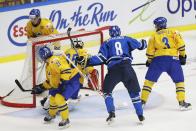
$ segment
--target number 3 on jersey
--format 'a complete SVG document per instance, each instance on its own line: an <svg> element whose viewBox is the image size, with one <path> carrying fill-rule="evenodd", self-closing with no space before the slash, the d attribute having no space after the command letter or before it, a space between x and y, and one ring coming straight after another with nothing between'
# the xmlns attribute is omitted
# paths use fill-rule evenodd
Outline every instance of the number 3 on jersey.
<svg viewBox="0 0 196 131"><path fill-rule="evenodd" d="M116 55L122 55L123 53L122 46L121 48L121 43L119 42L115 42Z"/></svg>
<svg viewBox="0 0 196 131"><path fill-rule="evenodd" d="M169 42L167 37L164 37L163 36L162 41L167 47L168 48L170 48Z"/></svg>

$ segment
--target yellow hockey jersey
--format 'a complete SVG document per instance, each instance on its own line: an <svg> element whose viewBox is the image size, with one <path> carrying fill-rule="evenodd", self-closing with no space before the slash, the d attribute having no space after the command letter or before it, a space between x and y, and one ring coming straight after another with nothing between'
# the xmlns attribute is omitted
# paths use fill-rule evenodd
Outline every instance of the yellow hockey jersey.
<svg viewBox="0 0 196 131"><path fill-rule="evenodd" d="M185 56L185 45L184 41L181 36L178 32L173 30L174 29L162 29L151 36L148 43L147 50L146 54L148 58L148 61L151 61L154 57L161 56L173 56L178 57L179 55L184 56Z"/></svg>
<svg viewBox="0 0 196 131"><path fill-rule="evenodd" d="M72 62L76 64L74 65L77 65L76 60L75 62L76 56L78 56L79 53L79 57L80 56L88 57L89 53L88 55L87 50L83 49L78 49L78 54L76 52L73 48L69 48L71 49L67 49L65 52L65 53L70 59L70 60L74 61ZM87 74L92 72L94 69L94 67L92 66L90 66L84 69L81 68L79 64L78 66L82 73L83 73L87 75ZM80 79L80 83L83 84L84 83L84 79L82 76ZM71 62L70 65L72 68Z"/></svg>
<svg viewBox="0 0 196 131"><path fill-rule="evenodd" d="M76 52L73 48L69 48L71 49L67 49L65 52L65 53L70 59L71 60L75 63L76 66L77 64L75 60L77 55L78 56L79 53L79 57L80 56L88 57L89 53L88 55L87 50L83 49L78 49L77 52L78 50L78 55ZM82 72L86 74L90 72L95 68L93 67L88 67L84 70L85 69L81 69ZM70 62L70 66L73 66L71 64Z"/></svg>
<svg viewBox="0 0 196 131"><path fill-rule="evenodd" d="M47 89L54 88L58 88L60 83L65 80L66 81L70 80L71 78L75 76L78 72L75 68L73 70L70 66L66 60L67 59L63 56L53 56L49 58L46 63L46 69L45 67L46 73L46 80L43 84L43 86Z"/></svg>
<svg viewBox="0 0 196 131"><path fill-rule="evenodd" d="M49 19L43 18L38 26L34 27L31 22L31 21L28 22L26 28L27 26L27 37L30 38L36 38L36 37L48 35L53 34L58 34L58 31L54 28L52 23ZM55 41L57 42L53 42L54 49L57 50L55 49L59 50L61 46L59 41Z"/></svg>
<svg viewBox="0 0 196 131"><path fill-rule="evenodd" d="M30 38L34 38L40 36L48 35L53 34L58 34L58 31L54 28L52 23L49 19L43 18L42 17L40 24L38 26L34 27L31 22L31 21L28 22L26 26L27 30L27 37Z"/></svg>

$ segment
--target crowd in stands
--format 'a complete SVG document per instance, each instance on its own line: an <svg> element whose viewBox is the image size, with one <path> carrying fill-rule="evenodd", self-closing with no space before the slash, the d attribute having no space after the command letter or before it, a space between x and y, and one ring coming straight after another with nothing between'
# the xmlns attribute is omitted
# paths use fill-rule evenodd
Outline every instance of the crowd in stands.
<svg viewBox="0 0 196 131"><path fill-rule="evenodd" d="M5 7L18 5L30 3L39 2L50 1L48 0L0 0L0 8Z"/></svg>

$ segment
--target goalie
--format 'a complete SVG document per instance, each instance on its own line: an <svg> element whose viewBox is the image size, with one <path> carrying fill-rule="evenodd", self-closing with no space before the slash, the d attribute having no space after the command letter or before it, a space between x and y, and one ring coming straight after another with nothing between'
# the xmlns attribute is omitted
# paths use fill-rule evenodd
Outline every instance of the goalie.
<svg viewBox="0 0 196 131"><path fill-rule="evenodd" d="M82 73L86 75L90 75L89 76L91 80L88 80L88 87L83 87L84 85L84 77L81 76L80 79L80 89L84 88L88 88L92 90L97 90L99 86L98 77L99 79L98 71L92 66L89 67L81 69ZM84 49L84 44L82 40L78 38L74 38L73 41L73 46L65 51L65 53L70 60L72 60L75 64L76 66L77 64L77 62L75 61L78 56L79 53L81 57L82 56L86 56L87 54L87 50ZM72 99L77 99L78 97L79 89L77 93L76 91L75 93L72 97ZM76 51L76 49L78 51L78 55ZM71 64L70 62L70 66L72 66Z"/></svg>

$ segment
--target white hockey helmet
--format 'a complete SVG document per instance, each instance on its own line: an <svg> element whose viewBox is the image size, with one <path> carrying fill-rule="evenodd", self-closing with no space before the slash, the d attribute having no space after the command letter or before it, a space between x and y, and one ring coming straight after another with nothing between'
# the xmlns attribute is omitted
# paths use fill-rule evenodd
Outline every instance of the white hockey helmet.
<svg viewBox="0 0 196 131"><path fill-rule="evenodd" d="M72 41L73 39L73 44L75 45L72 45L76 48L78 48L82 49L84 45L83 41L79 38L73 38Z"/></svg>

